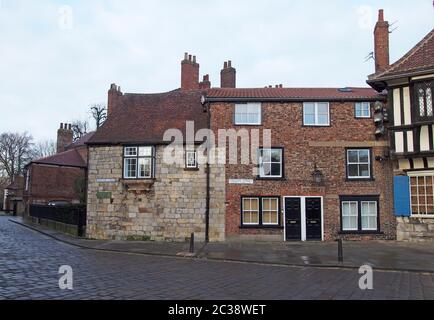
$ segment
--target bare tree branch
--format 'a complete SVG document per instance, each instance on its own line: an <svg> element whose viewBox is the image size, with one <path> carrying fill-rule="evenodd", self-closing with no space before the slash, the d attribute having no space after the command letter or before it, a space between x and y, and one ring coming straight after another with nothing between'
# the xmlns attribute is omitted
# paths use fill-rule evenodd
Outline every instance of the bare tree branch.
<svg viewBox="0 0 434 320"><path fill-rule="evenodd" d="M95 121L96 129L98 130L105 121L107 118L107 109L105 105L103 104L92 104L90 107L90 111L92 116Z"/></svg>
<svg viewBox="0 0 434 320"><path fill-rule="evenodd" d="M33 149L32 136L26 132L22 134L18 133L4 133L0 135L0 172L4 172L8 178L11 183L15 175L18 174L22 174L25 166L28 163L32 160L34 156Z"/></svg>
<svg viewBox="0 0 434 320"><path fill-rule="evenodd" d="M85 120L76 120L72 122L73 140L74 142L78 140L88 133L89 129L89 122Z"/></svg>
<svg viewBox="0 0 434 320"><path fill-rule="evenodd" d="M52 155L56 154L56 145L54 141L52 140L45 140L37 142L34 146L33 151L33 156L35 159L39 159L48 157Z"/></svg>

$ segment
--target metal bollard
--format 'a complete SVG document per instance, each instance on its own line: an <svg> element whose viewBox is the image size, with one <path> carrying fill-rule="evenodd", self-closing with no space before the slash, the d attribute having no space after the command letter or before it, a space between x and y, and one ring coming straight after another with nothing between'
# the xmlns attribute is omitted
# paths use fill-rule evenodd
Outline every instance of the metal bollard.
<svg viewBox="0 0 434 320"><path fill-rule="evenodd" d="M194 253L194 233L191 233L190 244L190 248L189 252L192 253Z"/></svg>
<svg viewBox="0 0 434 320"><path fill-rule="evenodd" d="M343 262L343 240L341 239L336 240L338 241L338 260L339 262Z"/></svg>

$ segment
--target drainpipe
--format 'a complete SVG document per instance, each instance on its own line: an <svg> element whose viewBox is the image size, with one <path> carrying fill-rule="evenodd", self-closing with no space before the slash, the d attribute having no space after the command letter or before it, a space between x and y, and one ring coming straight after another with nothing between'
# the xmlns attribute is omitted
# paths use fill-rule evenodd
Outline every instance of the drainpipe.
<svg viewBox="0 0 434 320"><path fill-rule="evenodd" d="M206 204L205 225L205 243L209 243L209 230L210 202L210 149L209 151L210 143L210 139L211 121L210 104L206 102L206 110L208 114L208 133L207 142L208 146L207 151L206 177Z"/></svg>

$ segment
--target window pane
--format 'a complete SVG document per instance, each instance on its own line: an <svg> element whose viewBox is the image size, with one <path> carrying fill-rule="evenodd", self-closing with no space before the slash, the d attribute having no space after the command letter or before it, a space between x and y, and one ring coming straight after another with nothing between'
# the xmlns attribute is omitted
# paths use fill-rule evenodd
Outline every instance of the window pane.
<svg viewBox="0 0 434 320"><path fill-rule="evenodd" d="M197 155L196 152L192 151L188 151L187 154L187 167L192 168L196 167L197 165L197 158L196 160Z"/></svg>
<svg viewBox="0 0 434 320"><path fill-rule="evenodd" d="M370 172L369 172L370 170L369 165L359 165L359 173L360 177L368 177L370 176Z"/></svg>
<svg viewBox="0 0 434 320"><path fill-rule="evenodd" d="M251 210L254 210L259 211L259 199L251 199Z"/></svg>
<svg viewBox="0 0 434 320"><path fill-rule="evenodd" d="M271 174L271 164L269 163L264 163L263 165L262 163L261 170L261 176L270 176Z"/></svg>
<svg viewBox="0 0 434 320"><path fill-rule="evenodd" d="M328 115L323 115L319 114L318 117L318 125L328 125Z"/></svg>
<svg viewBox="0 0 434 320"><path fill-rule="evenodd" d="M326 103L318 103L318 114L321 115L328 115L329 111L329 105Z"/></svg>
<svg viewBox="0 0 434 320"><path fill-rule="evenodd" d="M151 163L152 165L152 160L149 158L140 158L139 161L139 178L151 178L152 176L152 168Z"/></svg>
<svg viewBox="0 0 434 320"><path fill-rule="evenodd" d="M137 148L135 147L126 147L124 150L125 157L126 156L137 156Z"/></svg>
<svg viewBox="0 0 434 320"><path fill-rule="evenodd" d="M279 162L280 164L281 158L281 150L277 150L275 149L271 151L271 161L274 162Z"/></svg>
<svg viewBox="0 0 434 320"><path fill-rule="evenodd" d="M249 210L251 210L250 201L250 199L243 199L243 209L244 211Z"/></svg>
<svg viewBox="0 0 434 320"><path fill-rule="evenodd" d="M432 92L431 88L427 88L426 91L426 106L427 116L433 116L433 105Z"/></svg>
<svg viewBox="0 0 434 320"><path fill-rule="evenodd" d="M369 152L370 154L369 150L360 150L359 153L359 161L365 163L369 163Z"/></svg>
<svg viewBox="0 0 434 320"><path fill-rule="evenodd" d="M244 212L243 215L243 223L246 224L250 224L251 222L251 217L250 212Z"/></svg>
<svg viewBox="0 0 434 320"><path fill-rule="evenodd" d="M315 113L315 104L313 103L305 103L304 106L304 114L307 115L314 115Z"/></svg>
<svg viewBox="0 0 434 320"><path fill-rule="evenodd" d="M352 165L348 165L348 176L351 177L357 177L359 176L359 172L358 165L356 165L350 164Z"/></svg>
<svg viewBox="0 0 434 320"><path fill-rule="evenodd" d="M356 202L343 202L342 205L342 226L343 230L357 230L358 228L358 208L357 210L358 203Z"/></svg>
<svg viewBox="0 0 434 320"><path fill-rule="evenodd" d="M125 159L124 166L124 174L125 178L136 178L136 174L137 160L136 158L132 158L130 159Z"/></svg>
<svg viewBox="0 0 434 320"><path fill-rule="evenodd" d="M357 163L358 161L358 151L356 150L348 150L348 162L351 163Z"/></svg>
<svg viewBox="0 0 434 320"><path fill-rule="evenodd" d="M271 175L274 176L279 176L280 178L281 174L281 167L280 163L272 163L271 166Z"/></svg>
<svg viewBox="0 0 434 320"><path fill-rule="evenodd" d="M269 149L265 149L261 150L262 163L263 162L271 162L271 150Z"/></svg>
<svg viewBox="0 0 434 320"><path fill-rule="evenodd" d="M259 224L259 212L251 212L251 223L258 224Z"/></svg>
<svg viewBox="0 0 434 320"><path fill-rule="evenodd" d="M305 115L304 118L304 124L309 125L314 125L315 123L315 115Z"/></svg>
<svg viewBox="0 0 434 320"><path fill-rule="evenodd" d="M146 156L151 157L152 155L152 147L140 147L139 150L139 156Z"/></svg>
<svg viewBox="0 0 434 320"><path fill-rule="evenodd" d="M264 211L268 211L271 210L271 200L269 199L263 199L263 209Z"/></svg>
<svg viewBox="0 0 434 320"><path fill-rule="evenodd" d="M279 199L270 199L270 205L271 203L270 208L272 210L276 210L277 212L278 208L278 205Z"/></svg>

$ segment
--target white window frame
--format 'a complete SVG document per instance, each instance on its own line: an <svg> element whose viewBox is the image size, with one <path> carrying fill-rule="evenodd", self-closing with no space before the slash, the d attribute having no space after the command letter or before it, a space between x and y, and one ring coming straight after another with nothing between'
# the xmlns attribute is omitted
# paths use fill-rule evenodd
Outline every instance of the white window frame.
<svg viewBox="0 0 434 320"><path fill-rule="evenodd" d="M129 180L136 180L153 179L155 172L155 159L154 161L155 153L155 147L151 146L128 146L123 148L123 178ZM150 175L142 176L140 168L142 158L143 159L150 161ZM127 163L132 159L136 160L135 167L135 176L131 176L127 175L128 171ZM146 150L150 150L152 152L141 152Z"/></svg>
<svg viewBox="0 0 434 320"><path fill-rule="evenodd" d="M303 105L303 125L306 126L325 127L329 127L330 125L330 103L328 102L304 102ZM320 125L319 120L319 105L322 104L326 104L327 106L327 122L326 124L322 123ZM315 120L314 118L314 123L307 123L306 120L306 108L309 104L314 106L314 114Z"/></svg>
<svg viewBox="0 0 434 320"><path fill-rule="evenodd" d="M408 175L410 177L409 188L410 196L410 200L411 216L417 218L434 218L434 214L426 214L420 213L419 214L420 210L419 208L425 206L425 212L428 212L427 205L426 180L428 178L432 179L434 183L434 172L430 171L420 171L418 172L409 172ZM416 179L416 194L412 194L412 189L411 178L421 178L419 177L423 177L425 178L423 188L425 192L425 205L420 203L419 201L420 197L419 190L420 185L419 187L418 179ZM413 210L414 205L418 207L418 213L414 213ZM416 197L417 201L417 204L413 204L413 197Z"/></svg>
<svg viewBox="0 0 434 320"><path fill-rule="evenodd" d="M186 153L185 162L186 160L186 168L189 169L194 169L198 168L198 155L196 150L187 150ZM194 154L194 165L190 165L189 162L189 155L192 155L190 154Z"/></svg>
<svg viewBox="0 0 434 320"><path fill-rule="evenodd" d="M260 213L262 217L262 225L265 226L278 226L279 224L279 219L280 209L279 202L279 198L275 197L263 197L261 203L261 211ZM276 213L277 220L276 223L265 223L264 220L264 213L267 213L265 212L272 213ZM276 209L277 210L264 210L264 200L269 200L276 201L277 206Z"/></svg>
<svg viewBox="0 0 434 320"><path fill-rule="evenodd" d="M265 179L278 179L283 177L283 149L279 148L260 148L259 151L259 177ZM263 152L266 151L270 151L270 161L265 162L265 164L270 164L270 171L271 169L272 164L279 163L277 162L273 162L271 159L271 153L276 150L280 152L280 175L265 175L264 170Z"/></svg>
<svg viewBox="0 0 434 320"><path fill-rule="evenodd" d="M358 149L347 149L346 152L346 166L347 178L350 180L355 179L353 180L365 179L367 180L372 179L371 164L371 149L365 148L367 149L360 148ZM358 166L362 165L366 165L367 164L368 165L368 169L369 175L367 176L350 176L350 172L349 167L351 165L358 165ZM360 162L360 156L359 152L361 151L368 151L368 161L367 163L363 162ZM350 160L349 153L353 151L357 151L358 153L358 162L350 162ZM358 172L360 175L360 167L357 168L359 168Z"/></svg>
<svg viewBox="0 0 434 320"><path fill-rule="evenodd" d="M236 104L235 106L234 117L234 121L235 125L244 125L248 126L249 125L254 126L261 125L262 123L262 104L260 103L247 103L243 104ZM251 122L245 121L247 122L238 121L237 115L242 114L248 115L250 114L254 114L254 112L249 112L249 108L256 108L256 112L258 116L258 121L256 122ZM240 107L241 108L246 108L245 112L239 112Z"/></svg>
<svg viewBox="0 0 434 320"><path fill-rule="evenodd" d="M359 202L357 201L342 201L341 205L342 207L342 231L346 232L349 231L359 231L359 211L358 213ZM356 227L354 228L344 228L344 221L343 223L344 215L344 206L345 204L349 205L350 210L351 209L351 205L354 204L356 204L356 211L355 215L351 212L350 211L350 215L345 215L345 217L356 217Z"/></svg>
<svg viewBox="0 0 434 320"><path fill-rule="evenodd" d="M260 226L260 213L261 215L260 208L260 198L258 197L243 197L242 200L242 225L245 226ZM255 212L257 212L258 216L258 222L256 223L251 223L253 222L246 223L244 217L245 212L249 212L251 219L251 214ZM251 201L253 200L257 200L258 206L257 210L246 210L244 207L244 202L245 200L249 200L250 202L250 209L251 207Z"/></svg>
<svg viewBox="0 0 434 320"><path fill-rule="evenodd" d="M367 118L371 118L371 103L369 102L356 102L355 105L355 118L360 119ZM356 114L358 113L358 108L360 108L360 115ZM367 114L363 113L367 110Z"/></svg>
<svg viewBox="0 0 434 320"><path fill-rule="evenodd" d="M360 201L361 213L360 211L361 221L361 226L360 226L362 231L377 231L379 226L378 225L378 202L376 201ZM375 221L376 227L374 228L364 228L363 225L363 219L364 217L368 218L373 217L375 217ZM375 209L374 214L370 213L368 214L364 214L362 208L363 208L363 204L371 204L374 203L375 205Z"/></svg>

